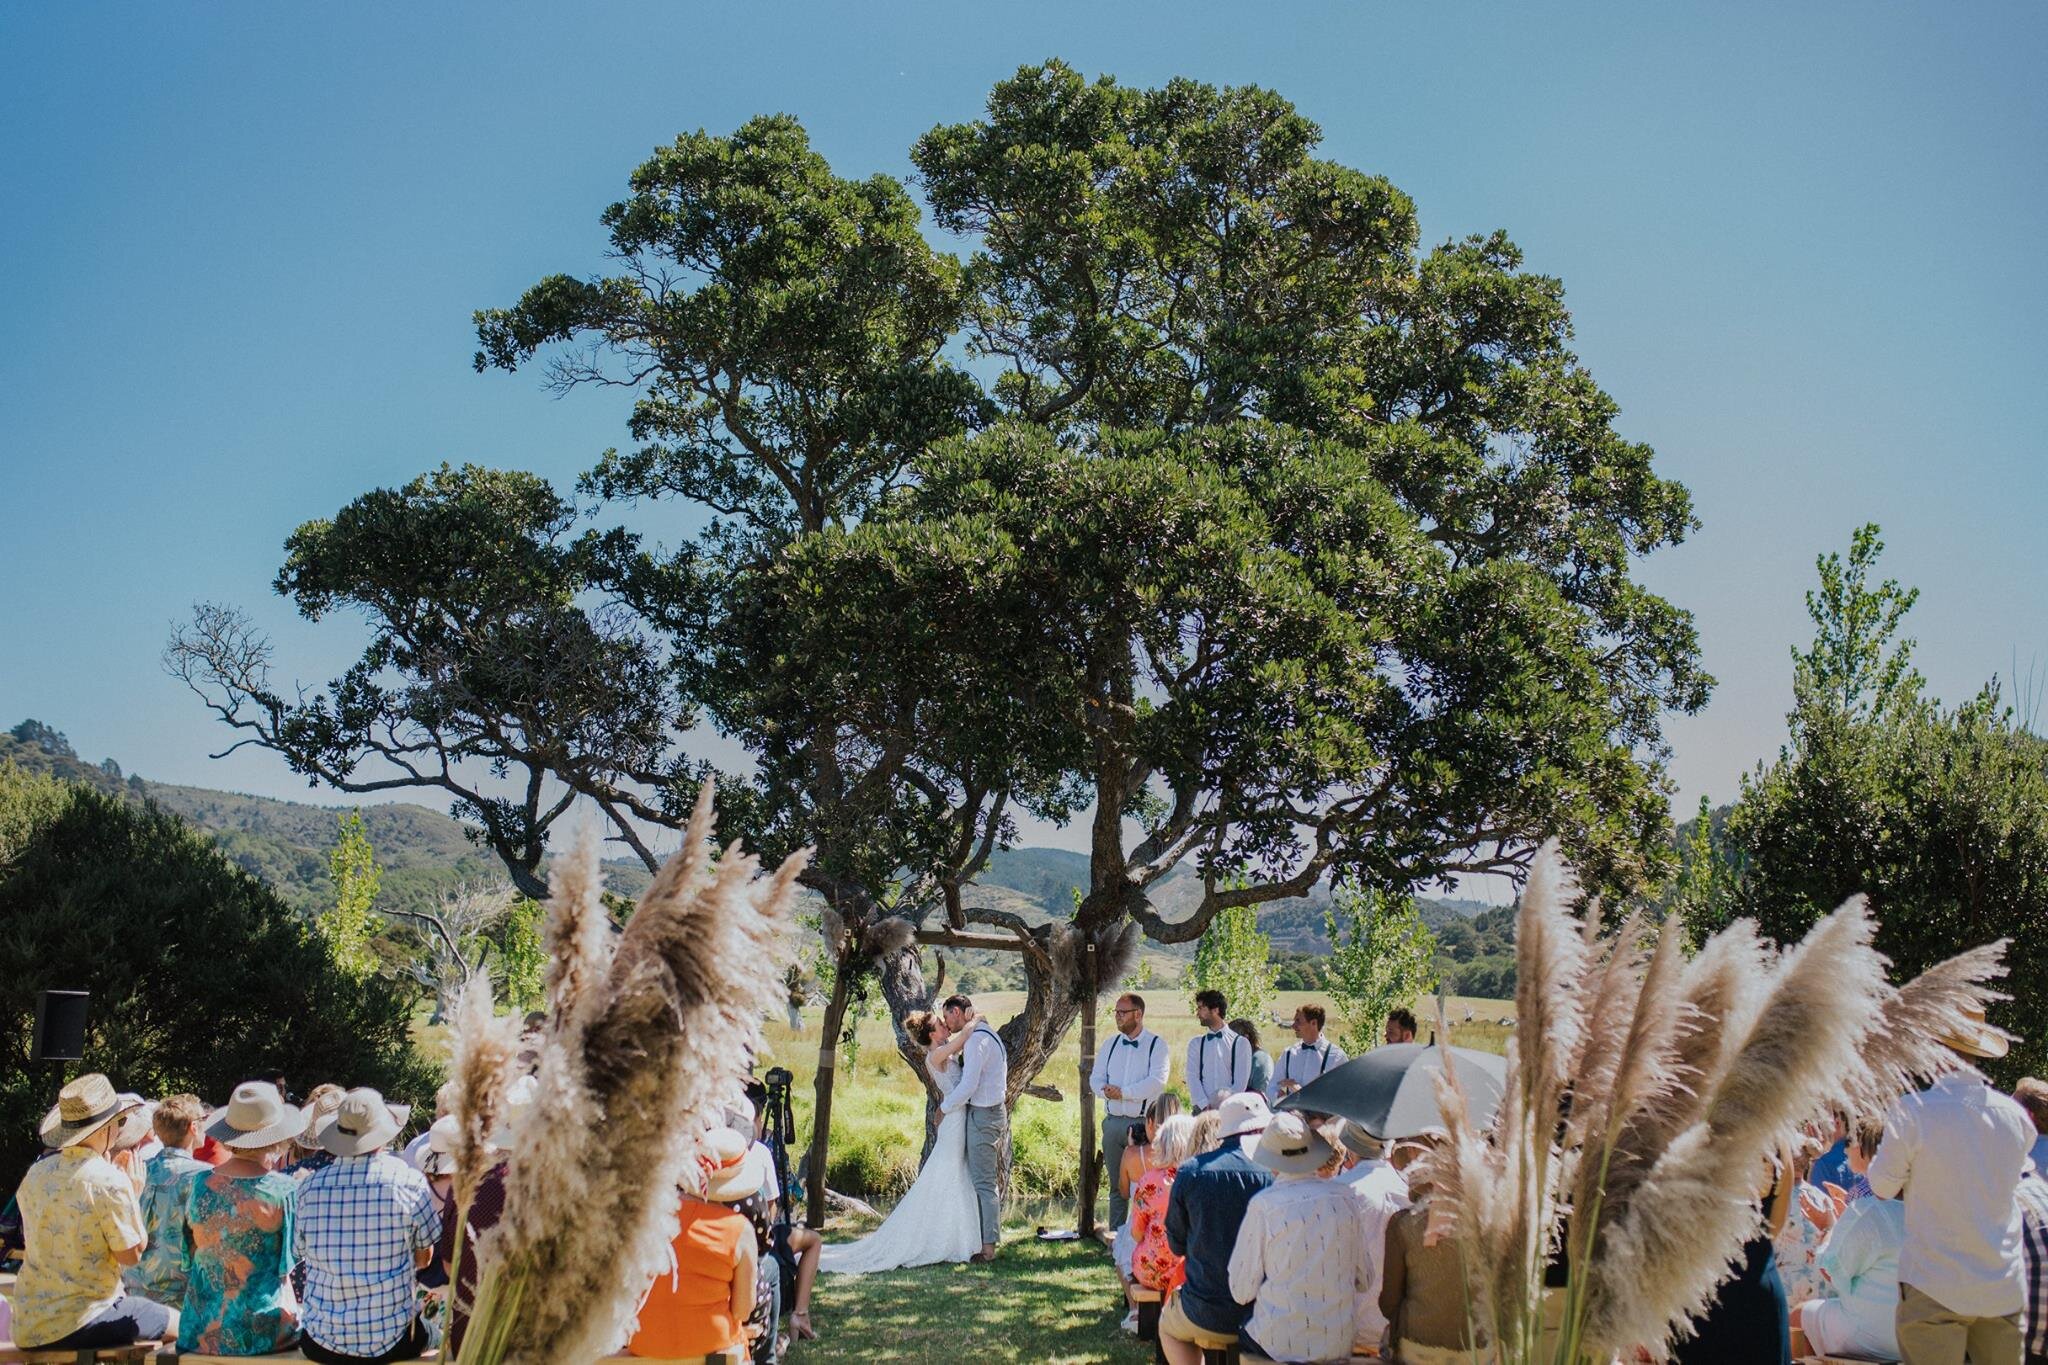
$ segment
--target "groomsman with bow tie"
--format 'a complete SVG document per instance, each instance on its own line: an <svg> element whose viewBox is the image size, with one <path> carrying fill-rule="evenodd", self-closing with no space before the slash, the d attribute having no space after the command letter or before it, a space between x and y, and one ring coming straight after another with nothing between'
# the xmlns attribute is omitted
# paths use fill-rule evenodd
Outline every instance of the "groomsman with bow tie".
<svg viewBox="0 0 2048 1365"><path fill-rule="evenodd" d="M1115 1007L1116 1034L1103 1044L1094 1062L1089 1079L1090 1090L1106 1103L1101 1133L1110 1186L1110 1221L1112 1228L1122 1228L1127 1212L1127 1197L1117 1187L1117 1173L1134 1128L1142 1130L1148 1105L1165 1092L1170 1067L1170 1050L1160 1037L1144 1026L1145 1003L1141 996L1128 992L1117 999Z"/></svg>
<svg viewBox="0 0 2048 1365"><path fill-rule="evenodd" d="M1203 989L1194 996L1196 1018L1206 1032L1197 1035L1188 1045L1185 1074L1196 1113L1216 1108L1232 1094L1250 1089L1253 1047L1242 1035L1226 1029L1227 999L1221 991Z"/></svg>
<svg viewBox="0 0 2048 1365"><path fill-rule="evenodd" d="M1327 1013L1320 1004L1303 1004L1295 1011L1292 1027L1299 1041L1283 1052L1269 1083L1268 1100L1275 1103L1348 1059L1342 1047L1323 1036Z"/></svg>

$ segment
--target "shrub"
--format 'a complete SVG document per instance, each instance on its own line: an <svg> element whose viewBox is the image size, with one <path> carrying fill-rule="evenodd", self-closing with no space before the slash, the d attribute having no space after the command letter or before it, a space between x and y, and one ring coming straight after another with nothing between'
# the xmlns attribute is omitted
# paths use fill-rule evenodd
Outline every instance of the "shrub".
<svg viewBox="0 0 2048 1365"><path fill-rule="evenodd" d="M263 1068L281 1068L297 1089L325 1080L377 1086L395 1101L430 1104L436 1073L413 1049L409 1027L415 992L388 981L354 979L338 968L322 944L270 888L228 860L211 842L153 803L136 805L75 785L41 818L0 869L0 977L9 983L0 1005L0 1188L11 1189L38 1149L34 1128L66 1077L101 1070L120 1088L150 1095L186 1090L222 1102L236 1084ZM85 1060L67 1067L29 1067L28 1052L36 994L48 987L92 992Z"/></svg>

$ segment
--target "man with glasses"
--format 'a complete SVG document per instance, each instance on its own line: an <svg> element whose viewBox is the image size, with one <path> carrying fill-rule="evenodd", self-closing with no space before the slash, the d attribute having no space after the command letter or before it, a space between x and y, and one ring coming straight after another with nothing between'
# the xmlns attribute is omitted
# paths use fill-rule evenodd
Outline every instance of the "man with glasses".
<svg viewBox="0 0 2048 1365"><path fill-rule="evenodd" d="M1144 1025L1145 1002L1139 995L1127 993L1119 997L1115 1006L1117 1033L1103 1044L1094 1062L1089 1081L1091 1091L1106 1103L1102 1126L1102 1147L1110 1180L1110 1226L1122 1227L1126 1219L1127 1197L1118 1190L1116 1175L1134 1128L1143 1128L1147 1106L1165 1091L1169 1073L1170 1049Z"/></svg>

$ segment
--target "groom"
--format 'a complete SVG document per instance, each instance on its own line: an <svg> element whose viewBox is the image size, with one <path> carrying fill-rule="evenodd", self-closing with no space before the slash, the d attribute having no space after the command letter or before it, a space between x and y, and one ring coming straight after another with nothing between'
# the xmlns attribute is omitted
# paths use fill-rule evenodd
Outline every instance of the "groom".
<svg viewBox="0 0 2048 1365"><path fill-rule="evenodd" d="M943 1005L941 1015L950 1032L969 1031L959 1080L939 1105L943 1114L967 1105L966 1135L969 1172L978 1200L983 1246L970 1260L975 1263L994 1261L1000 1232L998 1177L1000 1158L1009 1133L1006 1103L1007 1053L995 1030L974 1012L971 1000L965 995L953 995Z"/></svg>

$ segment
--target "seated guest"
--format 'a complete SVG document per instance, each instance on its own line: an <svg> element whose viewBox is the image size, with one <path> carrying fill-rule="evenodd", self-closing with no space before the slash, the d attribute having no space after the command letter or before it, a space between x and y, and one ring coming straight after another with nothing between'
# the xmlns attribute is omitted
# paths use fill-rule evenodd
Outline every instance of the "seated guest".
<svg viewBox="0 0 2048 1365"><path fill-rule="evenodd" d="M157 1103L151 1124L162 1148L145 1163L140 1200L149 1242L138 1265L124 1272L123 1280L131 1291L171 1307L182 1302L185 1291L183 1216L185 1177L214 1168L192 1156L202 1138L200 1120L206 1116L206 1109L194 1094L174 1094Z"/></svg>
<svg viewBox="0 0 2048 1365"><path fill-rule="evenodd" d="M1228 1028L1245 1039L1252 1049L1249 1089L1264 1095L1271 1090L1272 1059L1270 1054L1262 1049L1260 1036L1256 1026L1249 1018L1237 1018L1229 1021Z"/></svg>
<svg viewBox="0 0 2048 1365"><path fill-rule="evenodd" d="M1169 1296L1184 1280L1184 1261L1168 1246L1165 1225L1172 1184L1181 1166L1194 1155L1192 1144L1197 1120L1177 1113L1160 1124L1149 1148L1154 1164L1137 1183L1132 1196L1132 1212L1129 1226L1134 1245L1126 1273L1137 1285Z"/></svg>
<svg viewBox="0 0 2048 1365"><path fill-rule="evenodd" d="M279 1169L301 1181L314 1172L333 1162L334 1156L319 1146L317 1132L333 1113L345 1092L343 1087L332 1083L322 1083L310 1092L302 1108L306 1126L294 1143L292 1158Z"/></svg>
<svg viewBox="0 0 2048 1365"><path fill-rule="evenodd" d="M2035 1130L2030 1156L2036 1170L2048 1177L2048 1083L2038 1078L2026 1077L2021 1080L2013 1091L2013 1097L2026 1112Z"/></svg>
<svg viewBox="0 0 2048 1365"><path fill-rule="evenodd" d="M496 1130L489 1136L486 1158L491 1165L478 1182L464 1220L452 1208L444 1223L433 1257L441 1282L451 1284L445 1357L457 1359L474 1301L478 1274L477 1246L480 1234L498 1224L505 1209L509 1154L513 1151L538 1082L530 1075L522 1075L507 1088Z"/></svg>
<svg viewBox="0 0 2048 1365"><path fill-rule="evenodd" d="M1387 1224L1394 1214L1411 1203L1405 1169L1422 1150L1413 1143L1395 1144L1391 1160L1381 1155L1385 1147L1356 1122L1341 1120L1334 1125L1345 1164L1334 1179L1339 1186L1347 1189L1359 1200L1361 1227L1370 1264L1369 1282L1358 1302L1356 1346L1378 1349L1389 1326L1380 1306Z"/></svg>
<svg viewBox="0 0 2048 1365"><path fill-rule="evenodd" d="M41 1138L56 1154L31 1166L17 1192L26 1245L22 1267L9 1296L13 1337L19 1347L41 1349L80 1349L161 1339L177 1329L175 1309L124 1289L122 1271L139 1263L148 1237L135 1182L105 1158L118 1119L139 1105L117 1094L106 1076L92 1072L65 1085L41 1127Z"/></svg>
<svg viewBox="0 0 2048 1365"><path fill-rule="evenodd" d="M2022 1340L2025 1365L2048 1365L2048 1179L2031 1167L2016 1187L2016 1203L2022 1221L2026 1303L2022 1319Z"/></svg>
<svg viewBox="0 0 2048 1365"><path fill-rule="evenodd" d="M1773 1236L1773 1249L1788 1304L1795 1305L1820 1296L1824 1290L1819 1268L1819 1252L1826 1235L1824 1226L1810 1210L1826 1208L1829 1222L1836 1208L1831 1195L1816 1186L1810 1179L1818 1144L1816 1139L1806 1138L1791 1150L1789 1184L1793 1197L1786 1217Z"/></svg>
<svg viewBox="0 0 2048 1365"><path fill-rule="evenodd" d="M431 1144L433 1130L431 1126L407 1143L400 1155L410 1165L424 1173L424 1163ZM459 1092L457 1084L452 1080L443 1083L436 1091L435 1122L452 1117Z"/></svg>
<svg viewBox="0 0 2048 1365"><path fill-rule="evenodd" d="M1393 1214L1387 1225L1380 1303L1381 1312L1388 1321L1394 1361L1399 1365L1462 1365L1484 1359L1485 1341L1474 1338L1466 1309L1463 1269L1456 1245L1450 1238L1433 1235L1429 1228L1431 1190L1423 1163L1409 1166L1412 1205ZM1417 1141L1425 1152L1442 1139L1441 1131L1433 1131Z"/></svg>
<svg viewBox="0 0 2048 1365"><path fill-rule="evenodd" d="M431 1255L442 1225L425 1177L385 1149L404 1125L409 1109L386 1104L376 1089L350 1089L317 1131L318 1142L336 1160L308 1176L300 1187L294 1252L306 1265L302 1351L309 1360L335 1365L417 1359L431 1343L429 1331L415 1313L415 1274Z"/></svg>
<svg viewBox="0 0 2048 1365"><path fill-rule="evenodd" d="M1372 1267L1356 1199L1349 1189L1328 1179L1341 1161L1338 1152L1297 1113L1275 1114L1253 1151L1253 1161L1275 1175L1275 1183L1249 1201L1228 1265L1229 1285L1235 1299L1252 1310L1240 1333L1241 1353L1280 1362L1314 1362L1349 1359L1357 1331L1357 1297L1370 1281Z"/></svg>
<svg viewBox="0 0 2048 1365"><path fill-rule="evenodd" d="M1813 1186L1824 1189L1829 1182L1847 1188L1849 1171L1847 1155L1852 1135L1847 1120L1839 1113L1833 1113L1830 1118L1825 1136L1809 1124L1807 1132L1824 1143L1824 1149L1814 1160L1806 1178Z"/></svg>
<svg viewBox="0 0 2048 1365"><path fill-rule="evenodd" d="M1172 1184L1165 1228L1169 1250L1185 1259L1183 1284L1161 1310L1159 1347L1170 1365L1198 1365L1203 1349L1221 1349L1235 1344L1247 1313L1230 1292L1229 1262L1249 1201L1272 1182L1272 1174L1254 1162L1244 1145L1264 1130L1271 1119L1263 1095L1243 1090L1224 1099L1218 1110L1221 1145L1214 1151L1184 1162Z"/></svg>
<svg viewBox="0 0 2048 1365"><path fill-rule="evenodd" d="M767 1089L759 1081L748 1081L746 1106L747 1122L738 1129L753 1142L753 1154L765 1176L759 1199L768 1217L769 1243L777 1284L778 1316L790 1316L792 1337L799 1341L816 1340L817 1334L810 1320L810 1307L824 1242L817 1230L795 1225L780 1216L778 1205L783 1193L773 1150L765 1143Z"/></svg>
<svg viewBox="0 0 2048 1365"><path fill-rule="evenodd" d="M1112 1247L1113 1257L1120 1276L1129 1282L1136 1240L1131 1202L1137 1184L1156 1165L1151 1147L1165 1118L1179 1114L1180 1103L1176 1095L1158 1096L1148 1105L1143 1125L1130 1133L1116 1174L1116 1182L1125 1219L1116 1228ZM1136 1331L1135 1306L1125 1322L1126 1330Z"/></svg>
<svg viewBox="0 0 2048 1365"><path fill-rule="evenodd" d="M747 1159L748 1143L728 1129L719 1128L704 1140L701 1182L681 1199L680 1226L673 1244L674 1267L668 1274L657 1276L638 1314L638 1326L626 1349L629 1355L656 1358L693 1357L724 1353L738 1358L749 1353L745 1323L756 1301L757 1256L755 1234L747 1219L731 1205L759 1188L759 1173Z"/></svg>
<svg viewBox="0 0 2048 1365"><path fill-rule="evenodd" d="M1836 1217L1832 1209L1821 1215L1830 1228L1817 1261L1827 1287L1827 1296L1804 1301L1794 1309L1792 1352L1796 1359L1807 1354L1850 1355L1881 1361L1900 1360L1895 1321L1900 1298L1898 1266L1906 1231L1904 1206L1897 1201L1868 1198L1852 1202Z"/></svg>
<svg viewBox="0 0 2048 1365"><path fill-rule="evenodd" d="M188 1276L178 1337L179 1351L230 1356L257 1356L288 1349L299 1339L299 1307L290 1283L299 1185L275 1167L287 1158L304 1123L301 1111L285 1103L273 1084L250 1081L238 1086L229 1104L210 1118L206 1131L232 1153L229 1160L186 1181L182 1219Z"/></svg>

